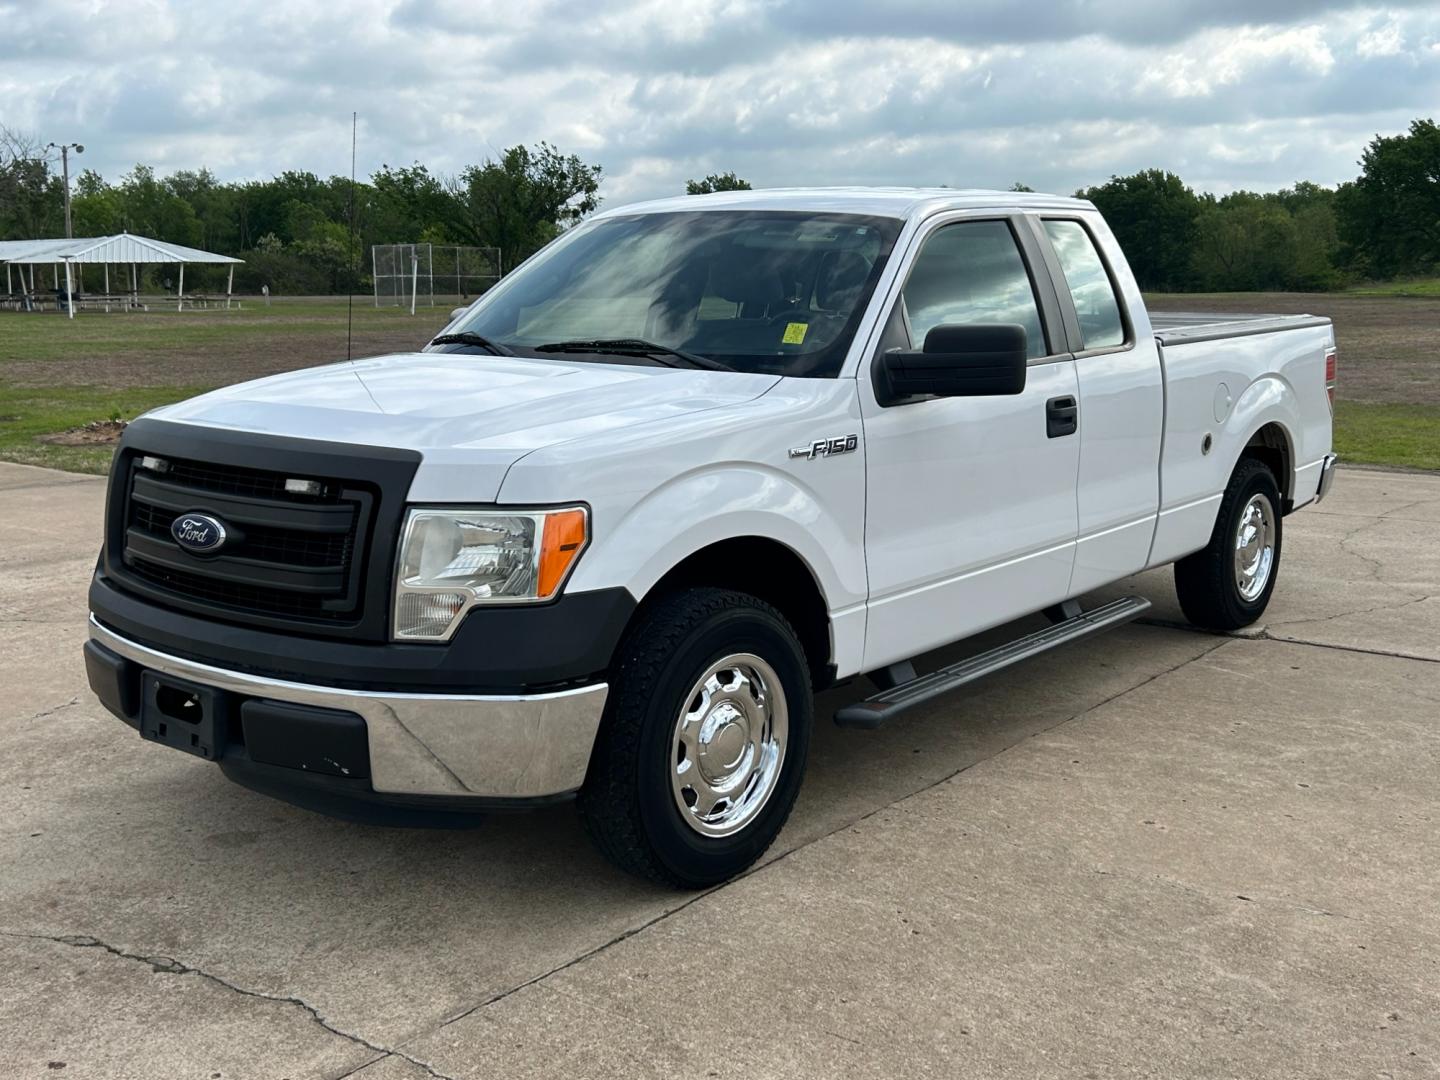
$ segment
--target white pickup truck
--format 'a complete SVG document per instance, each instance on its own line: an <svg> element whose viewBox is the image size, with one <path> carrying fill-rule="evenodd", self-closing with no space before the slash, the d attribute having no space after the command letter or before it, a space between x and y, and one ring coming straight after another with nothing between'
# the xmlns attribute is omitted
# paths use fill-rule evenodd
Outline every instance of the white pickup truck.
<svg viewBox="0 0 1440 1080"><path fill-rule="evenodd" d="M734 192L616 208L574 228L499 283L421 352L360 360L240 384L153 412L131 424L113 461L102 555L90 592L89 679L99 700L148 739L212 760L234 781L314 809L412 824L461 822L477 812L573 798L599 847L623 868L683 888L719 882L754 862L786 821L804 773L817 689L867 675L875 692L836 710L837 723L867 727L986 673L1138 615L1149 603L1134 595L1085 610L1079 598L1140 570L1172 563L1182 608L1196 625L1223 632L1257 620L1276 586L1284 515L1324 496L1330 482L1334 333L1323 317L1151 317L1107 225L1089 202L1041 195L952 190L848 189ZM1041 611L1048 627L919 677L911 660L937 647Z"/></svg>

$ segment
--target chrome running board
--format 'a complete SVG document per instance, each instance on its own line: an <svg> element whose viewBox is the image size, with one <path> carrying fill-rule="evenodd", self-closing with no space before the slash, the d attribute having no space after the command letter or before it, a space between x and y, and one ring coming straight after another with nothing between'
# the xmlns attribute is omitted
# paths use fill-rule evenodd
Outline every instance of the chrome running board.
<svg viewBox="0 0 1440 1080"><path fill-rule="evenodd" d="M925 675L881 691L863 700L842 707L834 714L834 722L840 727L877 728L901 712L982 677L1049 650L1135 619L1152 607L1147 599L1131 596L1112 601L1090 611L1057 621L1052 625Z"/></svg>

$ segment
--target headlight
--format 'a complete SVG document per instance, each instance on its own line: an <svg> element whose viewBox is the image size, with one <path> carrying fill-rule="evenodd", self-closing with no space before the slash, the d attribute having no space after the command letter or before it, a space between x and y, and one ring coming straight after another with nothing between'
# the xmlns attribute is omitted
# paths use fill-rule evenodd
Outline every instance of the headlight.
<svg viewBox="0 0 1440 1080"><path fill-rule="evenodd" d="M544 601L555 596L588 540L588 515L584 507L539 511L511 511L432 508L412 508L407 515L400 551L395 603L394 637L409 640L447 640L469 607L489 603L511 604Z"/></svg>

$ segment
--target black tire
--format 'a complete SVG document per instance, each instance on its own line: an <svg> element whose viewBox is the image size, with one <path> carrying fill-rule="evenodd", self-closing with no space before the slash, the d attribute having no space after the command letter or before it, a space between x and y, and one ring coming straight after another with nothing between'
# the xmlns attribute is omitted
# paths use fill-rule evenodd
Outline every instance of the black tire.
<svg viewBox="0 0 1440 1080"><path fill-rule="evenodd" d="M1241 458L1224 492L1208 546L1175 563L1175 585L1181 609L1192 624L1211 631L1229 632L1252 624L1264 614L1279 575L1283 534L1281 497L1276 479L1266 464L1254 458ZM1263 589L1250 599L1242 593L1235 570L1236 540L1242 514L1257 495L1269 500L1270 519L1273 523L1273 553Z"/></svg>
<svg viewBox="0 0 1440 1080"><path fill-rule="evenodd" d="M620 644L611 672L609 698L578 803L583 822L602 854L630 873L676 888L701 888L728 880L755 862L771 844L789 815L803 777L813 717L813 698L805 654L793 629L778 610L753 596L730 590L705 587L680 590L650 602ZM725 837L704 836L683 819L672 784L675 754L675 727L688 694L711 665L737 652L761 658L778 677L788 715L788 730L776 781L758 811L736 832Z"/></svg>

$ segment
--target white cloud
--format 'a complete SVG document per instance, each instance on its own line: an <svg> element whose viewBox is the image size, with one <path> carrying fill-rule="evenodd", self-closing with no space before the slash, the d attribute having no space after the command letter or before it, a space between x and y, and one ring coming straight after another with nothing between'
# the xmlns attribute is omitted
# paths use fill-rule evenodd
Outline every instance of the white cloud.
<svg viewBox="0 0 1440 1080"><path fill-rule="evenodd" d="M1356 44L1356 52L1363 57L1385 57L1398 55L1404 51L1405 45L1403 34L1397 21L1391 20L1375 30L1361 35Z"/></svg>
<svg viewBox="0 0 1440 1080"><path fill-rule="evenodd" d="M1159 92L1174 98L1211 96L1218 88L1246 82L1265 72L1279 70L1282 79L1291 72L1301 80L1330 74L1336 61L1326 42L1324 27L1312 25L1283 30L1263 26L1204 32L1188 41L1185 46L1158 57L1147 65L1139 80L1139 90Z"/></svg>
<svg viewBox="0 0 1440 1080"><path fill-rule="evenodd" d="M501 0L356 0L338 5L232 0L223 6L168 0L53 0L42 7L0 1L0 92L5 122L49 139L87 143L84 163L113 178L139 160L165 170L206 166L231 179L305 168L325 176L348 169L350 110L360 112L360 170L418 160L449 173L519 142L548 141L604 166L609 204L682 190L685 179L732 168L757 184L934 183L1003 187L1016 180L1061 192L1153 165L1217 191L1349 178L1365 141L1433 112L1440 97L1440 12L1430 2L1363 9L1339 0L1096 0L1020 6L1006 0L896 0L886 6L815 0L540 0L523 6Z"/></svg>

